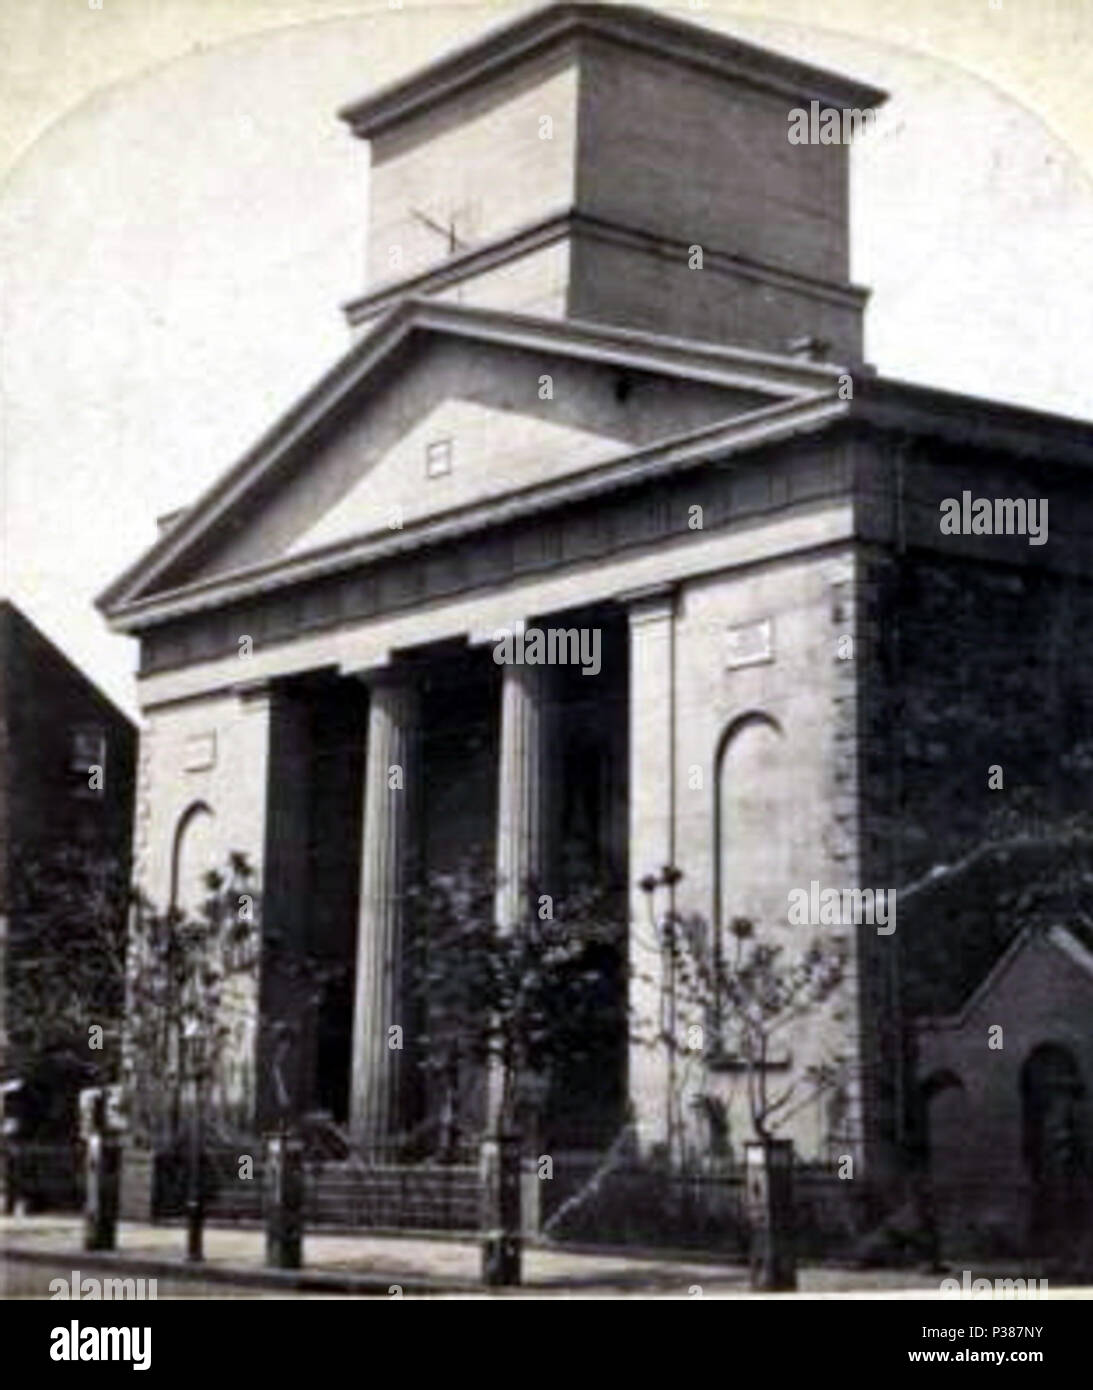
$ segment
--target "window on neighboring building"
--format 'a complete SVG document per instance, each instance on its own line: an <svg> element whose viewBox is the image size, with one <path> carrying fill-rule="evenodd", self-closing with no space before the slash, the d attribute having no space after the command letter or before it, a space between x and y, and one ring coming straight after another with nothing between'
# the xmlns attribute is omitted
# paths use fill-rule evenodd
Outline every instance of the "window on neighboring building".
<svg viewBox="0 0 1093 1390"><path fill-rule="evenodd" d="M107 743L105 730L101 725L87 724L70 728L69 745L68 772L74 795L93 797L101 796L106 784Z"/></svg>

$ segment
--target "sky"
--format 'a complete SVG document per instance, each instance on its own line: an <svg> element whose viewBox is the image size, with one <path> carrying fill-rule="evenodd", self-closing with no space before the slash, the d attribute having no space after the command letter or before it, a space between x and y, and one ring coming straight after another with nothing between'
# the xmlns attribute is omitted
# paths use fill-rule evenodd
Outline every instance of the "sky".
<svg viewBox="0 0 1093 1390"><path fill-rule="evenodd" d="M136 643L110 633L92 601L155 537L155 518L191 501L351 343L340 306L364 289L368 151L335 116L336 108L529 7L514 3L363 4L339 0L100 0L0 0L0 588L128 713L136 715ZM892 94L874 132L852 151L852 279L874 291L866 319L866 356L883 374L1093 420L1093 6L1079 0L771 0L738 5L655 7L878 84Z"/></svg>

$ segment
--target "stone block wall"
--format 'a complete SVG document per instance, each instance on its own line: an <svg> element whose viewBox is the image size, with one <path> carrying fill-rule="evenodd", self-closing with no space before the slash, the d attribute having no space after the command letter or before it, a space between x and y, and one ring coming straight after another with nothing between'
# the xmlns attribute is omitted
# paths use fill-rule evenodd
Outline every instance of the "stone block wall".
<svg viewBox="0 0 1093 1390"><path fill-rule="evenodd" d="M878 1076L875 984L865 965L888 944L868 925L794 925L789 922L789 891L818 884L839 889L866 886L860 865L858 797L859 721L855 651L859 622L859 562L853 545L693 580L678 591L671 630L663 613L635 626L632 684L642 702L632 708L632 791L631 878L658 872L661 862L634 862L635 846L655 843L648 826L667 808L676 830L664 847L685 875L676 892L677 909L701 917L711 943L718 929L725 952L734 947L727 925L737 915L753 919L759 935L782 945L788 963L819 937L842 934L848 944L848 974L840 993L789 1029L776 1050L772 1091L798 1077L798 1089L784 1131L809 1161L845 1152L871 1165L864 1138L876 1131L877 1096L863 1078ZM751 1137L744 1070L730 1060L731 1040L703 1036L700 1056L679 1055L677 1069L685 1142L701 1153L709 1142L697 1109L704 1094L726 1106L730 1141L736 1147ZM666 1112L667 1062L634 1052L630 1088L652 1131ZM640 918L631 941L631 971L664 981L651 930ZM803 1078L807 1067L836 1059L843 1068L842 1094L819 1093ZM681 1035L694 1023L708 1030L710 1021L680 996L677 1027ZM656 986L647 986L638 1002L654 1017L659 1003Z"/></svg>
<svg viewBox="0 0 1093 1390"><path fill-rule="evenodd" d="M923 1078L914 1019L953 1012L962 1006L1013 938L1020 921L1014 905L1034 880L1061 885L1047 911L1070 912L1063 884L1078 874L1065 843L998 852L991 847L1025 835L1049 839L1088 804L1089 749L1093 740L1093 675L1088 658L1093 581L1079 539L1093 519L1093 509L1077 471L976 449L893 436L871 441L858 462L862 622L857 665L861 764L861 840L864 877L896 888L898 926L888 970L876 975L876 1010L885 1035L879 1074L892 1144L910 1158L921 1144L918 1086ZM945 535L939 527L941 501L968 491L975 497L1049 500L1047 541L1034 546L1022 535ZM1009 1128L1019 1127L1019 1107L1008 1112ZM892 1051L903 1037L902 1066Z"/></svg>

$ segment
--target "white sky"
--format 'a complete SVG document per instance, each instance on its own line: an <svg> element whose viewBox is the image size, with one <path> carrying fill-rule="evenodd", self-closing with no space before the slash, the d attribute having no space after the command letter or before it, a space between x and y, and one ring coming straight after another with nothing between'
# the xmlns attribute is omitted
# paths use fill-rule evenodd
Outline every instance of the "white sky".
<svg viewBox="0 0 1093 1390"><path fill-rule="evenodd" d="M0 587L128 712L134 713L135 643L110 635L91 600L155 537L154 517L190 501L350 343L339 305L363 288L367 152L335 117L335 108L525 7L512 4L362 5L349 0L102 0L0 0ZM707 0L705 11L661 7L881 85L893 93L874 134L853 153L853 279L874 289L867 320L867 355L883 373L1093 419L1089 366L1093 330L1093 7L1079 0L917 0L761 0L734 10ZM809 27L809 12L821 8L825 29Z"/></svg>

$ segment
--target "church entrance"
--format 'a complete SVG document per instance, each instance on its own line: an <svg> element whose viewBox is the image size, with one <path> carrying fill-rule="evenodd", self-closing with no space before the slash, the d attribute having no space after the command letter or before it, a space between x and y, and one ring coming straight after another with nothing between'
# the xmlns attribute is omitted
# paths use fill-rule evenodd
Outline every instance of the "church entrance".
<svg viewBox="0 0 1093 1390"><path fill-rule="evenodd" d="M275 1027L289 1025L294 1044L280 1062L293 1111L351 1126L354 1053L362 1041L355 1019L370 709L369 683L329 671L278 683L271 749L262 1005L267 1070ZM541 848L539 888L557 914L594 915L599 939L589 951L587 968L603 998L590 1030L588 1019L560 1051L536 1103L539 1140L559 1148L599 1148L611 1140L622 1121L626 1090L626 937L628 812L629 634L624 613L609 607L555 615L558 626L597 633L598 669L561 663L542 674ZM472 879L491 898L497 851L503 668L490 647L452 640L405 654L397 661L416 693L415 731L401 773L410 810L402 843L405 858L397 1019L401 1033L395 1120L384 1142L395 1153L463 1149L481 1129L484 1099L480 1059L456 1058L446 1071L429 1051L434 1019L418 978L429 951L415 907L436 880ZM601 932L607 918L617 927L617 944ZM271 1115L276 1105L267 1079L264 1111Z"/></svg>

